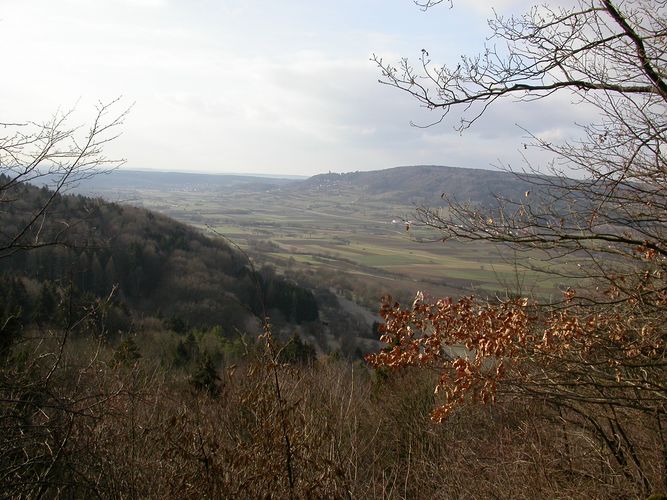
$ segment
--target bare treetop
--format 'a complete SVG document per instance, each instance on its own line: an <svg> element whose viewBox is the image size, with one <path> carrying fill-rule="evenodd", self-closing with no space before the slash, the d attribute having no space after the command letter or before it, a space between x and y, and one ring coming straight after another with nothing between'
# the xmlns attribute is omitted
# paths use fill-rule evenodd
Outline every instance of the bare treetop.
<svg viewBox="0 0 667 500"><path fill-rule="evenodd" d="M468 128L497 99L505 97L528 101L547 96L556 91L566 88L596 105L602 104L597 95L588 92L614 93L627 99L637 95L649 100L656 98L664 103L667 99L667 83L665 79L665 3L652 1L626 2L615 5L609 1L579 1L569 8L542 6L533 8L522 16L504 17L498 14L489 23L492 33L483 53L473 56L462 56L457 65L439 65L433 62L428 51L423 50L418 64L413 66L406 58L397 65L388 64L377 55L373 58L382 70L382 82L409 92L427 107L447 113L454 107L463 107L460 128ZM429 1L417 4L429 9L442 1ZM602 111L609 109L602 105Z"/></svg>
<svg viewBox="0 0 667 500"><path fill-rule="evenodd" d="M497 13L489 22L491 33L483 53L473 56L462 56L456 65L434 65L428 51L424 50L416 67L404 58L396 67L375 57L382 72L382 82L407 92L438 115L437 123L450 112L460 113L459 130L464 131L482 117L487 109L502 100L530 102L564 92L570 96L574 106L582 102L595 106L599 113L596 122L580 125L581 138L558 143L527 131L530 143L523 145L549 154L548 164L533 164L525 157L524 171L552 176L524 176L534 185L533 194L522 199L500 199L494 209L475 207L450 199L447 209L420 208L419 220L441 231L444 239L483 240L509 244L520 250L543 249L547 260L571 255L574 251L586 252L594 263L575 272L571 276L618 276L609 269L619 267L615 255L622 258L627 271L628 262L641 263L645 250L660 257L654 262L664 271L667 254L667 24L667 2L658 1L615 2L611 1L574 1L570 7L533 6L525 15L505 17ZM577 172L583 181L568 179L564 172ZM439 2L429 2L422 7L431 7Z"/></svg>
<svg viewBox="0 0 667 500"><path fill-rule="evenodd" d="M99 103L96 108L96 114L88 129L70 124L72 111L55 113L47 122L0 123L0 210L6 210L16 199L16 188L23 183L42 183L51 189L48 198L30 214L21 214L22 219L16 227L4 228L0 231L0 258L18 251L60 243L59 238L44 240L42 231L49 209L56 197L78 182L91 176L110 171L123 164L125 160L108 158L104 152L105 145L119 136L119 129L129 110L114 113L118 100L107 103Z"/></svg>

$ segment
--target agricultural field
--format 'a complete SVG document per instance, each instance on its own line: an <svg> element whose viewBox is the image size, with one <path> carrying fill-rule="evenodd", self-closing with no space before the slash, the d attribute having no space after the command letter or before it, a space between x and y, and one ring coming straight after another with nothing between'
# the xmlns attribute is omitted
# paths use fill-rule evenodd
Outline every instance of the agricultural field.
<svg viewBox="0 0 667 500"><path fill-rule="evenodd" d="M413 223L407 231L405 222L413 217L416 206L392 201L387 197L369 196L361 189L307 189L297 183L260 189L253 185L222 189L218 187L191 189L187 186L153 189L144 186L104 191L103 186L96 186L98 194L106 198L155 210L202 229L215 237L223 237L244 249L260 264L271 263L281 270L308 276L317 286L327 283L340 294L373 308L381 295L387 293L407 301L418 289L433 295L458 296L468 294L491 296L507 289L540 295L553 293L558 285L552 276L548 279L516 267L517 259L512 253L487 244L442 243L434 230Z"/></svg>

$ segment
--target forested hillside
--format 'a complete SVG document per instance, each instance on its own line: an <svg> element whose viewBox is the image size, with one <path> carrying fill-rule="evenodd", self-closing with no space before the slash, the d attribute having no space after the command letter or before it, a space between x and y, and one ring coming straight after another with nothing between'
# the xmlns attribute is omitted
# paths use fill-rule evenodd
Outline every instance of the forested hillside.
<svg viewBox="0 0 667 500"><path fill-rule="evenodd" d="M114 290L114 302L118 307L114 329L129 330L134 316L148 315L180 320L189 327L203 328L219 325L230 334L265 314L279 315L284 321L299 324L318 320L318 306L312 293L281 277L268 267L254 272L249 266L247 258L219 238L211 237L165 216L142 209L110 203L81 196L57 195L44 216L44 222L31 228L25 244L49 242L46 246L35 248L28 252L9 250L0 261L0 272L13 278L26 277L39 284L50 283L52 288L73 289L79 296L106 297ZM48 189L21 184L4 194L14 200L0 216L5 238L18 232L52 194ZM22 304L25 318L38 313L36 304Z"/></svg>

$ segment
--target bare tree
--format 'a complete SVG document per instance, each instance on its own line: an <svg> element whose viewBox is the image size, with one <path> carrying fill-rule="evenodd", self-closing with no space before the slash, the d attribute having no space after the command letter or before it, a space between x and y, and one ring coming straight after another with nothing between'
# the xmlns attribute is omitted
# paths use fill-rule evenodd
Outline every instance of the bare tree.
<svg viewBox="0 0 667 500"><path fill-rule="evenodd" d="M506 18L498 15L489 23L493 33L486 51L474 57L463 56L455 67L434 65L425 50L416 69L406 58L396 67L375 58L382 71L382 82L407 92L442 117L455 110L461 110L460 131L472 126L489 108L501 100L530 101L545 99L557 92L567 92L575 103L586 103L598 109L599 121L581 126L581 138L559 144L533 136L530 146L551 154L549 165L531 165L515 174L534 185L521 199L498 199L497 206L485 209L450 199L446 209L423 207L418 210L418 220L440 231L444 240L490 241L507 244L534 257L537 249L545 254L531 261L536 267L545 268L572 281L579 277L604 282L605 289L613 291L612 301L652 299L660 304L667 292L667 145L667 3L660 1L617 2L592 0L574 2L570 8L535 7L523 16ZM417 3L427 9L441 1ZM579 265L555 265L559 261L573 261ZM576 172L578 181L567 177L564 172ZM587 293L589 299L599 302L602 297Z"/></svg>
<svg viewBox="0 0 667 500"><path fill-rule="evenodd" d="M557 144L533 135L529 146L551 154L549 165L530 165L516 174L534 187L518 199L498 199L497 206L486 208L450 199L444 208L421 207L417 219L438 231L444 240L500 243L525 253L526 261L572 285L559 300L546 305L523 298L489 304L472 298L431 300L420 295L411 307L402 308L387 298L383 303L385 341L390 344L388 349L369 358L377 366L433 366L442 373L437 389L443 396L443 403L433 414L440 421L462 404L474 401L491 401L501 394L550 402L559 410L560 418L596 436L624 477L646 492L667 485L667 443L664 432L667 421L667 313L667 1L638 1L578 0L568 7L536 6L523 16L492 18L490 43L482 54L462 57L456 66L434 64L426 50L415 67L406 59L394 66L374 57L382 72L382 82L406 92L439 115L436 124L455 109L461 112L458 129L465 132L492 106L506 99L529 102L566 92L574 103L590 104L598 111L598 121L581 126L581 138ZM417 3L426 9L442 2L437 0ZM644 433L632 434L639 426ZM576 180L564 172L575 172Z"/></svg>
<svg viewBox="0 0 667 500"><path fill-rule="evenodd" d="M545 249L583 249L593 256L595 250L614 251L625 257L643 257L637 248L656 253L662 262L667 256L666 238L667 208L665 142L667 131L667 8L665 2L647 1L614 3L607 1L580 1L570 8L535 7L525 16L505 18L498 16L490 22L493 43L482 54L472 57L463 56L456 67L434 65L424 50L417 70L405 59L396 67L374 58L382 70L383 82L408 92L429 108L440 113L440 119L455 109L461 108L460 131L472 126L490 106L501 100L533 101L560 92L568 92L574 100L591 104L599 110L600 121L582 127L582 139L555 145L534 135L531 146L552 153L551 165L528 166L532 170L556 176L524 176L539 188L532 196L542 203L532 203L528 192L523 200L501 200L495 210L486 212L452 201L449 211L419 210L422 221L441 230L446 238L474 240L479 239L516 244L519 248L534 247ZM577 172L584 180L578 183L564 177L563 171ZM441 2L427 2L425 8Z"/></svg>
<svg viewBox="0 0 667 500"><path fill-rule="evenodd" d="M21 194L20 186L24 183L42 184L51 190L38 207L31 207L28 213L12 214L13 223L0 229L0 259L16 252L60 243L69 226L68 222L63 222L61 230L49 232L48 238L44 229L53 202L64 192L82 180L111 170L121 165L125 160L107 158L103 149L106 144L118 137L120 126L129 110L114 114L118 99L109 103L99 103L96 108L96 114L87 131L81 131L82 127L70 125L72 111L63 113L59 112L46 122L0 123L0 210L6 213L19 201Z"/></svg>

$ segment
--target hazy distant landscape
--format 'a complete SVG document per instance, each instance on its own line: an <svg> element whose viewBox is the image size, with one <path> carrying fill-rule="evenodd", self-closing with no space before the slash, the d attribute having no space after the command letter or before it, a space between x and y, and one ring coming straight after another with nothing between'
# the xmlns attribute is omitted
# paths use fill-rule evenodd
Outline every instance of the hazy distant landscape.
<svg viewBox="0 0 667 500"><path fill-rule="evenodd" d="M82 183L75 191L154 210L200 228L212 236L217 234L247 249L262 262L271 262L279 268L320 273L336 287L374 310L381 294L388 293L407 298L420 289L434 295L493 294L509 288L519 288L526 293L544 294L555 292L555 280L518 268L511 253L491 244L469 245L449 241L445 246L433 230L414 223L406 231L406 221L412 221L416 206L444 206L443 193L476 203L493 204L494 195L520 198L528 184L509 173L435 166L423 166L344 174L324 174L301 180L223 175L177 174L120 170Z"/></svg>

